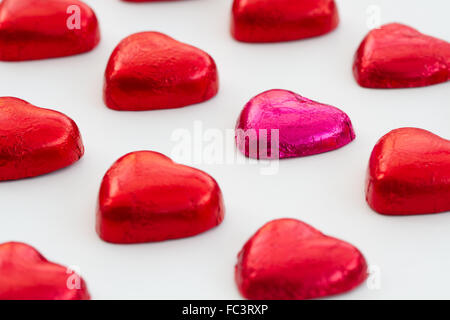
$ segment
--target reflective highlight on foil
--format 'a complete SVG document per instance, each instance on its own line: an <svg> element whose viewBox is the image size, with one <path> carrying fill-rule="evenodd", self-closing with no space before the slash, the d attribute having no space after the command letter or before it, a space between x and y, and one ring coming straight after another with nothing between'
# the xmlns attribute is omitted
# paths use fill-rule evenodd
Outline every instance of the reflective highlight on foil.
<svg viewBox="0 0 450 320"><path fill-rule="evenodd" d="M389 132L378 141L372 152L369 163L366 185L366 200L373 210L379 213L389 215L409 215L434 213L450 211L450 141L442 138L428 131L417 128L400 128Z"/></svg>
<svg viewBox="0 0 450 320"><path fill-rule="evenodd" d="M244 42L276 42L296 40L319 36L333 31L339 25L339 17L337 7L334 0L312 0L304 1L282 0L234 0L232 11L231 33L236 40Z"/></svg>
<svg viewBox="0 0 450 320"><path fill-rule="evenodd" d="M410 27L396 23L392 23L371 31L362 42L356 54L353 69L355 78L361 86L369 88L405 88L426 86L446 82L450 79L450 43L442 40L425 35Z"/></svg>
<svg viewBox="0 0 450 320"><path fill-rule="evenodd" d="M167 157L159 153L150 151L139 151L127 154L116 161L104 176L100 189L97 216L97 232L103 240L114 243L135 243L159 241L182 238L196 235L219 225L223 220L225 210L221 191L216 181L209 175L199 170L175 163Z"/></svg>
<svg viewBox="0 0 450 320"><path fill-rule="evenodd" d="M299 157L317 154L337 149L349 143L355 139L355 134L349 117L342 111L337 108L310 100L290 91L276 89L264 92L251 99L244 107L237 121L236 130L236 141L238 149L248 157L255 158L273 158L271 151L273 147L271 135L272 130L278 130L279 136L278 146L279 158ZM267 131L268 140L260 140L260 130Z"/></svg>
<svg viewBox="0 0 450 320"><path fill-rule="evenodd" d="M40 108L20 99L11 97L0 97L0 181L32 177L44 174L66 167L78 161L84 155L84 148L78 127L74 121L63 114L52 110Z"/></svg>
<svg viewBox="0 0 450 320"><path fill-rule="evenodd" d="M19 61L51 58L68 56L83 53L91 50L96 47L100 40L100 32L98 22L95 14L89 6L78 0L3 0L0 4L0 60L9 61ZM79 16L75 17L80 22L73 28L67 27L73 13ZM67 8L77 8L72 13Z"/></svg>
<svg viewBox="0 0 450 320"><path fill-rule="evenodd" d="M88 300L90 297L86 284L80 276L72 272L68 272L68 268L51 262L46 259L35 249L27 244L14 242L0 244L0 300Z"/></svg>
<svg viewBox="0 0 450 320"><path fill-rule="evenodd" d="M130 36L121 41L112 54L109 61L105 72L104 101L109 108L117 110L127 110L134 111L176 108L207 101L217 94L219 85L218 74L215 62L208 54L197 48L180 42L158 32L142 32Z"/></svg>

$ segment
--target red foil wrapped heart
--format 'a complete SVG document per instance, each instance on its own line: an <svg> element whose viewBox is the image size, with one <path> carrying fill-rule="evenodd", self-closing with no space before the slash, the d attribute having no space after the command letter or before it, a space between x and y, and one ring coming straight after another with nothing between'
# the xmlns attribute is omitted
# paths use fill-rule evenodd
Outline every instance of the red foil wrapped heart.
<svg viewBox="0 0 450 320"><path fill-rule="evenodd" d="M259 300L299 300L317 298L345 292L350 290L361 284L367 278L367 264L364 257L357 248L345 242L325 235L308 225L298 220L292 219L280 219L269 222L256 232L239 253L235 273L236 282L241 293L245 298Z"/></svg>
<svg viewBox="0 0 450 320"><path fill-rule="evenodd" d="M83 53L91 50L96 47L100 40L100 33L97 19L92 9L84 3L78 0L3 0L0 5L0 60L9 61L15 61L32 60L68 56Z"/></svg>
<svg viewBox="0 0 450 320"><path fill-rule="evenodd" d="M415 128L401 128L392 131L381 138L375 146L370 157L366 186L366 199L369 205L378 213L390 215L408 215L434 213L450 211L450 142L426 130Z"/></svg>
<svg viewBox="0 0 450 320"><path fill-rule="evenodd" d="M85 152L78 127L72 119L59 112L34 106L23 100L11 97L0 97L0 181L32 177L48 173L68 166L79 160Z"/></svg>
<svg viewBox="0 0 450 320"><path fill-rule="evenodd" d="M99 195L99 204L97 214L97 232L103 240L115 243L133 243L150 242L181 238L197 235L218 225L223 221L225 211L221 191L215 180L207 174L199 170L175 163L169 158L159 153L148 151L140 151L127 154L115 162L105 175L102 182Z"/></svg>
<svg viewBox="0 0 450 320"><path fill-rule="evenodd" d="M396 23L392 23L371 31L362 42L356 54L353 69L354 75L357 81L361 86L369 88L397 88L420 87L446 82L450 79L450 43L425 35L410 27Z"/></svg>
<svg viewBox="0 0 450 320"><path fill-rule="evenodd" d="M232 11L231 33L236 40L247 42L275 42L296 40L318 36L328 33L335 29L339 23L339 17L337 7L334 0L310 0L306 1L298 0L234 0Z"/></svg>
<svg viewBox="0 0 450 320"><path fill-rule="evenodd" d="M86 284L82 278L71 270L63 266L50 262L45 258L36 250L30 246L22 243L12 242L0 244L0 300L86 300L90 299Z"/></svg>
<svg viewBox="0 0 450 320"><path fill-rule="evenodd" d="M181 107L205 101L215 96L218 90L218 75L216 65L213 59L205 52L192 46L179 42L163 34L156 32L143 32L132 35L121 41L112 54L105 73L104 99L107 106L112 109L119 110L130 110L134 111L173 108Z"/></svg>

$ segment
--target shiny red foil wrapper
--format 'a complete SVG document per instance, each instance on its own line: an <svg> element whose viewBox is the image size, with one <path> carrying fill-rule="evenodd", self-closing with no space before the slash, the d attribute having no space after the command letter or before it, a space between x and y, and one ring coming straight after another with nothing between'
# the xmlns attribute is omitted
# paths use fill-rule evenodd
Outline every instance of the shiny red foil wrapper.
<svg viewBox="0 0 450 320"><path fill-rule="evenodd" d="M68 166L79 160L85 152L78 127L72 119L59 112L34 106L23 100L11 97L0 97L0 180L12 180L37 176L51 172Z"/></svg>
<svg viewBox="0 0 450 320"><path fill-rule="evenodd" d="M117 110L129 110L133 111L161 109L182 107L206 101L217 94L219 85L218 74L215 62L208 54L197 48L180 42L158 32L143 32L132 35L121 41L112 54L105 73L104 100L109 108Z"/></svg>
<svg viewBox="0 0 450 320"><path fill-rule="evenodd" d="M371 31L362 42L356 54L353 69L354 75L357 81L361 86L369 88L398 88L421 87L446 82L450 79L450 43L421 33L408 26L396 23L392 23Z"/></svg>
<svg viewBox="0 0 450 320"><path fill-rule="evenodd" d="M373 210L379 213L389 215L409 215L434 213L450 211L450 141L442 138L428 131L417 128L402 128L391 131L381 138L375 146L370 157L366 186L366 200Z"/></svg>
<svg viewBox="0 0 450 320"><path fill-rule="evenodd" d="M236 282L241 293L245 298L257 300L300 300L316 298L342 293L353 289L362 283L367 277L367 263L359 250L350 244L323 234L312 227L298 220L292 219L280 219L269 222L256 232L239 253L235 273Z"/></svg>
<svg viewBox="0 0 450 320"><path fill-rule="evenodd" d="M68 56L83 53L91 50L96 47L100 40L100 33L97 18L92 9L81 1L74 0L4 0L0 4L0 60L7 61L15 61L32 60Z"/></svg>
<svg viewBox="0 0 450 320"><path fill-rule="evenodd" d="M51 262L46 259L35 249L27 244L14 242L0 244L0 300L88 300L90 297L86 284L82 278L71 270L63 266Z"/></svg>
<svg viewBox="0 0 450 320"><path fill-rule="evenodd" d="M306 1L294 0L234 0L232 11L231 33L235 39L244 42L276 42L296 40L319 36L333 31L339 25L339 16L337 7L334 0L310 0Z"/></svg>
<svg viewBox="0 0 450 320"><path fill-rule="evenodd" d="M171 159L159 153L148 151L139 151L127 154L115 162L105 175L100 188L97 216L97 232L104 241L115 243L133 243L150 242L181 238L197 235L218 225L223 221L225 212L221 190L215 180L205 172L186 166L174 163Z"/></svg>

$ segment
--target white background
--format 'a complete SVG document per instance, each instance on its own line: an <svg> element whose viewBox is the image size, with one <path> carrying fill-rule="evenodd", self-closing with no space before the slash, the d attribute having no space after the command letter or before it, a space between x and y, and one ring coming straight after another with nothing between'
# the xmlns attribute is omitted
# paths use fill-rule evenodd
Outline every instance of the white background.
<svg viewBox="0 0 450 320"><path fill-rule="evenodd" d="M367 31L367 7L372 4L381 6L381 22L402 22L434 36L450 41L450 2L446 0L337 0L342 21L338 29L329 35L308 40L275 44L246 44L235 42L229 32L231 0L190 0L168 3L133 4L114 0L86 0L96 12L101 24L102 38L100 46L90 53L67 58L15 63L0 63L0 96L16 96L36 105L62 111L75 120L80 128L86 148L86 155L73 166L51 174L31 179L0 183L0 242L13 240L26 242L41 251L48 259L62 264L79 266L94 299L240 299L234 280L235 257L247 239L263 224L275 218L290 217L301 219L327 234L349 241L361 250L370 264L380 268L381 284L380 290L370 290L366 285L334 299L450 298L450 213L407 217L385 217L372 212L364 200L365 171L372 147L381 136L392 129L405 126L415 126L430 130L445 137L450 138L450 84L406 90L373 90L360 88L353 79L351 69L354 52ZM225 222L219 227L196 237L173 241L135 245L111 245L100 240L95 232L95 211L99 184L106 170L119 157L131 151L147 149L170 155L175 144L171 139L172 132L180 127L192 130L194 121L200 120L205 128L232 129L243 105L254 95L271 88L289 89L314 100L334 105L348 113L353 122L358 139L340 150L315 156L281 161L278 174L264 177L256 165L195 164L215 177L223 191L227 209ZM121 39L136 31L159 31L203 49L212 55L219 68L221 83L219 96L205 103L181 109L143 112L118 112L106 108L102 101L103 74L109 55Z"/></svg>

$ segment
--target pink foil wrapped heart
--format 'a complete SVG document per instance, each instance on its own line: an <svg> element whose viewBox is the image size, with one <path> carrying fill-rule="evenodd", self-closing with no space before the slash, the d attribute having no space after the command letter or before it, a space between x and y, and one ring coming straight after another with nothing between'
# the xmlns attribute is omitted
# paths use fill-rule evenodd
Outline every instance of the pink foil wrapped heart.
<svg viewBox="0 0 450 320"><path fill-rule="evenodd" d="M355 135L350 118L340 109L313 101L287 90L274 89L262 93L251 99L246 105L241 113L236 126L236 141L238 149L248 157L262 159L275 159L278 153L280 158L300 157L317 154L337 149L349 143L355 139Z"/></svg>

